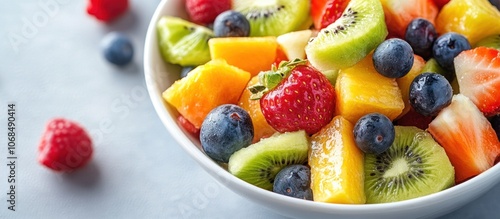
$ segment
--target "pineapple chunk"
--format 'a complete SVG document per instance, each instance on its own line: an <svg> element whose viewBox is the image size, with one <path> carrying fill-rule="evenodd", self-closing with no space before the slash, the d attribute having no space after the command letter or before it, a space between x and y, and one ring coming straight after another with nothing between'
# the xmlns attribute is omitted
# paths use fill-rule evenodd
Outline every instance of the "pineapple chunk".
<svg viewBox="0 0 500 219"><path fill-rule="evenodd" d="M309 151L309 164L311 168L311 186L314 201L333 203L350 204L364 204L366 201L364 190L364 154L355 144L353 133L353 125L347 120L337 115L330 123L317 133L312 136L311 141L311 148Z"/></svg>
<svg viewBox="0 0 500 219"><path fill-rule="evenodd" d="M395 79L391 79L383 76L377 72L373 66L371 54L354 66L340 71L335 86L337 97L337 114L341 115L352 123L356 123L361 117L369 113L377 112L386 115L389 119L393 120L399 116L405 107L401 92Z"/></svg>

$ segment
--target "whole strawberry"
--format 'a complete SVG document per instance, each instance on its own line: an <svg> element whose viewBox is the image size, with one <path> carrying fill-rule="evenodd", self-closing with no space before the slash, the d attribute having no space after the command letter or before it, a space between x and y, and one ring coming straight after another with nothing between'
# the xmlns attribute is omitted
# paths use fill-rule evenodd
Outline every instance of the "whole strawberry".
<svg viewBox="0 0 500 219"><path fill-rule="evenodd" d="M63 118L55 118L47 124L38 149L39 153L38 159L40 163L49 168L56 171L63 171L68 172L81 167L88 163L93 153L92 143L91 139L85 130L78 124L72 121L67 120Z"/></svg>
<svg viewBox="0 0 500 219"><path fill-rule="evenodd" d="M260 83L249 88L253 94L252 99L260 99L261 110L267 122L275 129L280 132L290 132L300 130L304 130L309 134L314 134L333 119L335 110L335 103L336 99L334 88L325 76L320 72L307 64L306 60L294 60L289 62L282 62L279 67L266 72L261 72L259 76Z"/></svg>
<svg viewBox="0 0 500 219"><path fill-rule="evenodd" d="M231 9L231 0L186 0L186 9L191 20L195 23L206 25L213 23L218 14Z"/></svg>
<svg viewBox="0 0 500 219"><path fill-rule="evenodd" d="M89 0L87 7L87 13L94 16L95 17L99 20L105 22L109 22L115 19L120 16L126 12L129 6L129 1L127 0Z"/></svg>

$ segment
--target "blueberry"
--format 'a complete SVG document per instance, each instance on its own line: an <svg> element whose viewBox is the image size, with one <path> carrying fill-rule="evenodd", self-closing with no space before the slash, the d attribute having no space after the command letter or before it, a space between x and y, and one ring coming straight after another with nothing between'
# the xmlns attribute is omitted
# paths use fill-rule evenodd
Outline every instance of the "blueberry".
<svg viewBox="0 0 500 219"><path fill-rule="evenodd" d="M417 18L412 20L407 27L405 35L405 39L413 49L414 53L418 55L427 60L432 56L432 49L434 41L438 38L438 35L433 24L427 20L422 18Z"/></svg>
<svg viewBox="0 0 500 219"><path fill-rule="evenodd" d="M500 141L500 115L496 115L494 116L489 118L489 120L491 124L497 135L497 137Z"/></svg>
<svg viewBox="0 0 500 219"><path fill-rule="evenodd" d="M213 30L216 37L248 37L250 34L250 24L246 17L240 13L235 11L230 10L222 13L217 16L214 22Z"/></svg>
<svg viewBox="0 0 500 219"><path fill-rule="evenodd" d="M181 78L183 78L187 76L196 66L184 66L181 70Z"/></svg>
<svg viewBox="0 0 500 219"><path fill-rule="evenodd" d="M246 147L251 144L254 134L253 123L247 111L236 105L232 104L225 104L215 108L207 115L202 124L200 131L200 140L202 147L206 154L214 160L226 163L229 161L229 157L235 152L242 148Z"/></svg>
<svg viewBox="0 0 500 219"><path fill-rule="evenodd" d="M419 113L425 116L434 116L438 114L440 110L444 108L450 104L452 99L453 91L451 86L447 79L443 76L439 74L426 72L419 75L415 77L410 86L409 97L410 103L414 110Z"/></svg>
<svg viewBox="0 0 500 219"><path fill-rule="evenodd" d="M310 187L311 182L310 177L310 168L304 165L297 164L295 165L291 165L284 168L276 175L273 186L273 192L274 192L288 196L308 200L313 200L312 191Z"/></svg>
<svg viewBox="0 0 500 219"><path fill-rule="evenodd" d="M130 39L126 35L117 32L113 32L106 35L102 40L101 45L103 49L104 57L111 63L120 66L124 66L132 61L134 55L134 51L132 43Z"/></svg>
<svg viewBox="0 0 500 219"><path fill-rule="evenodd" d="M432 50L433 52L433 56L441 67L448 71L455 72L454 65L454 58L463 51L471 49L471 46L467 38L460 34L452 32L450 32L442 35L434 42Z"/></svg>
<svg viewBox="0 0 500 219"><path fill-rule="evenodd" d="M360 148L363 152L373 154L380 154L387 150L391 146L394 141L395 137L395 131L394 126L391 120L386 116L382 114L378 113L370 113L360 118L356 123L353 130L356 146Z"/></svg>
<svg viewBox="0 0 500 219"><path fill-rule="evenodd" d="M390 78L399 78L405 76L411 69L413 65L414 59L413 51L411 47L408 43L403 40L397 38L393 38L384 41L376 48L372 57L374 66L378 73Z"/></svg>

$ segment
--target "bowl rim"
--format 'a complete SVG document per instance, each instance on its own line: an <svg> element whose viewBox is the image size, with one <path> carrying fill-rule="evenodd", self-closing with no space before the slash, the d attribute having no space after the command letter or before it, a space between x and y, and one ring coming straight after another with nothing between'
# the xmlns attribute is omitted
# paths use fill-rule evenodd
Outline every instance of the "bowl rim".
<svg viewBox="0 0 500 219"><path fill-rule="evenodd" d="M167 105L159 93L157 93L158 89L153 77L155 69L153 61L153 53L159 53L158 48L152 48L156 43L156 24L160 17L164 15L164 8L171 1L167 0L161 0L152 17L148 26L145 42L144 55L144 71L147 88L150 98L157 114L169 133L183 149L186 152L204 169L217 181L227 187L232 191L246 197L256 199L264 199L269 202L281 202L285 205L326 213L330 212L343 213L346 215L367 214L379 211L393 211L400 208L422 208L429 205L435 205L455 198L465 191L480 189L482 184L488 182L489 190L500 181L500 165L496 165L475 177L467 181L436 193L412 199L390 203L372 204L361 204L357 205L349 204L344 204L326 203L303 200L289 197L268 191L252 185L234 176L204 154L181 129L166 109ZM457 206L444 213L448 213L456 209L461 206ZM479 193L478 197L483 193Z"/></svg>

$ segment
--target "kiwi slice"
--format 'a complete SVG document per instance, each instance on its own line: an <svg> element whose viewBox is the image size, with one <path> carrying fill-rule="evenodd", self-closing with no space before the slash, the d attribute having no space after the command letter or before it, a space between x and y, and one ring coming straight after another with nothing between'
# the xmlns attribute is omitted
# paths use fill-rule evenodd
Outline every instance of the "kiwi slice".
<svg viewBox="0 0 500 219"><path fill-rule="evenodd" d="M278 36L282 34L307 28L313 23L309 16L310 6L310 0L256 0L252 1L244 0L233 0L232 3L233 9L245 15L250 24L250 36Z"/></svg>
<svg viewBox="0 0 500 219"><path fill-rule="evenodd" d="M268 138L263 139L258 142L253 144L234 153L230 158L228 164L228 169L230 173L243 180L258 187L268 190L272 190L275 176L283 168L289 165L296 164L303 164L307 162L309 143L309 138L305 131L301 130L302 131L291 132L274 135Z"/></svg>
<svg viewBox="0 0 500 219"><path fill-rule="evenodd" d="M208 40L214 36L213 31L205 27L187 21L180 18L174 17L164 16L157 22L157 30L159 46L163 59L167 62L174 64L178 64L182 66L194 66L201 65L207 62L211 59L208 44Z"/></svg>
<svg viewBox="0 0 500 219"><path fill-rule="evenodd" d="M437 73L444 76L450 83L454 80L455 76L454 72L453 71L451 72L446 70L442 68L434 58L430 58L426 63L421 72L424 73L424 72L428 72Z"/></svg>
<svg viewBox="0 0 500 219"><path fill-rule="evenodd" d="M481 47L479 46L487 47L496 48L494 49L500 50L500 35L491 35L493 36L489 36L481 40L477 43L476 43L475 47Z"/></svg>
<svg viewBox="0 0 500 219"><path fill-rule="evenodd" d="M336 70L352 66L364 58L384 40L388 33L385 21L383 8L379 0L351 0L340 18L319 32L317 37L311 39L305 49L308 59L313 66L322 71L329 70Z"/></svg>
<svg viewBox="0 0 500 219"><path fill-rule="evenodd" d="M365 191L367 199L367 203L382 203L400 201L414 198L438 192L454 185L454 169L449 160L444 150L432 137L429 133L415 127L405 126L395 126L395 138L394 142L388 150L380 155L366 154L365 159Z"/></svg>

